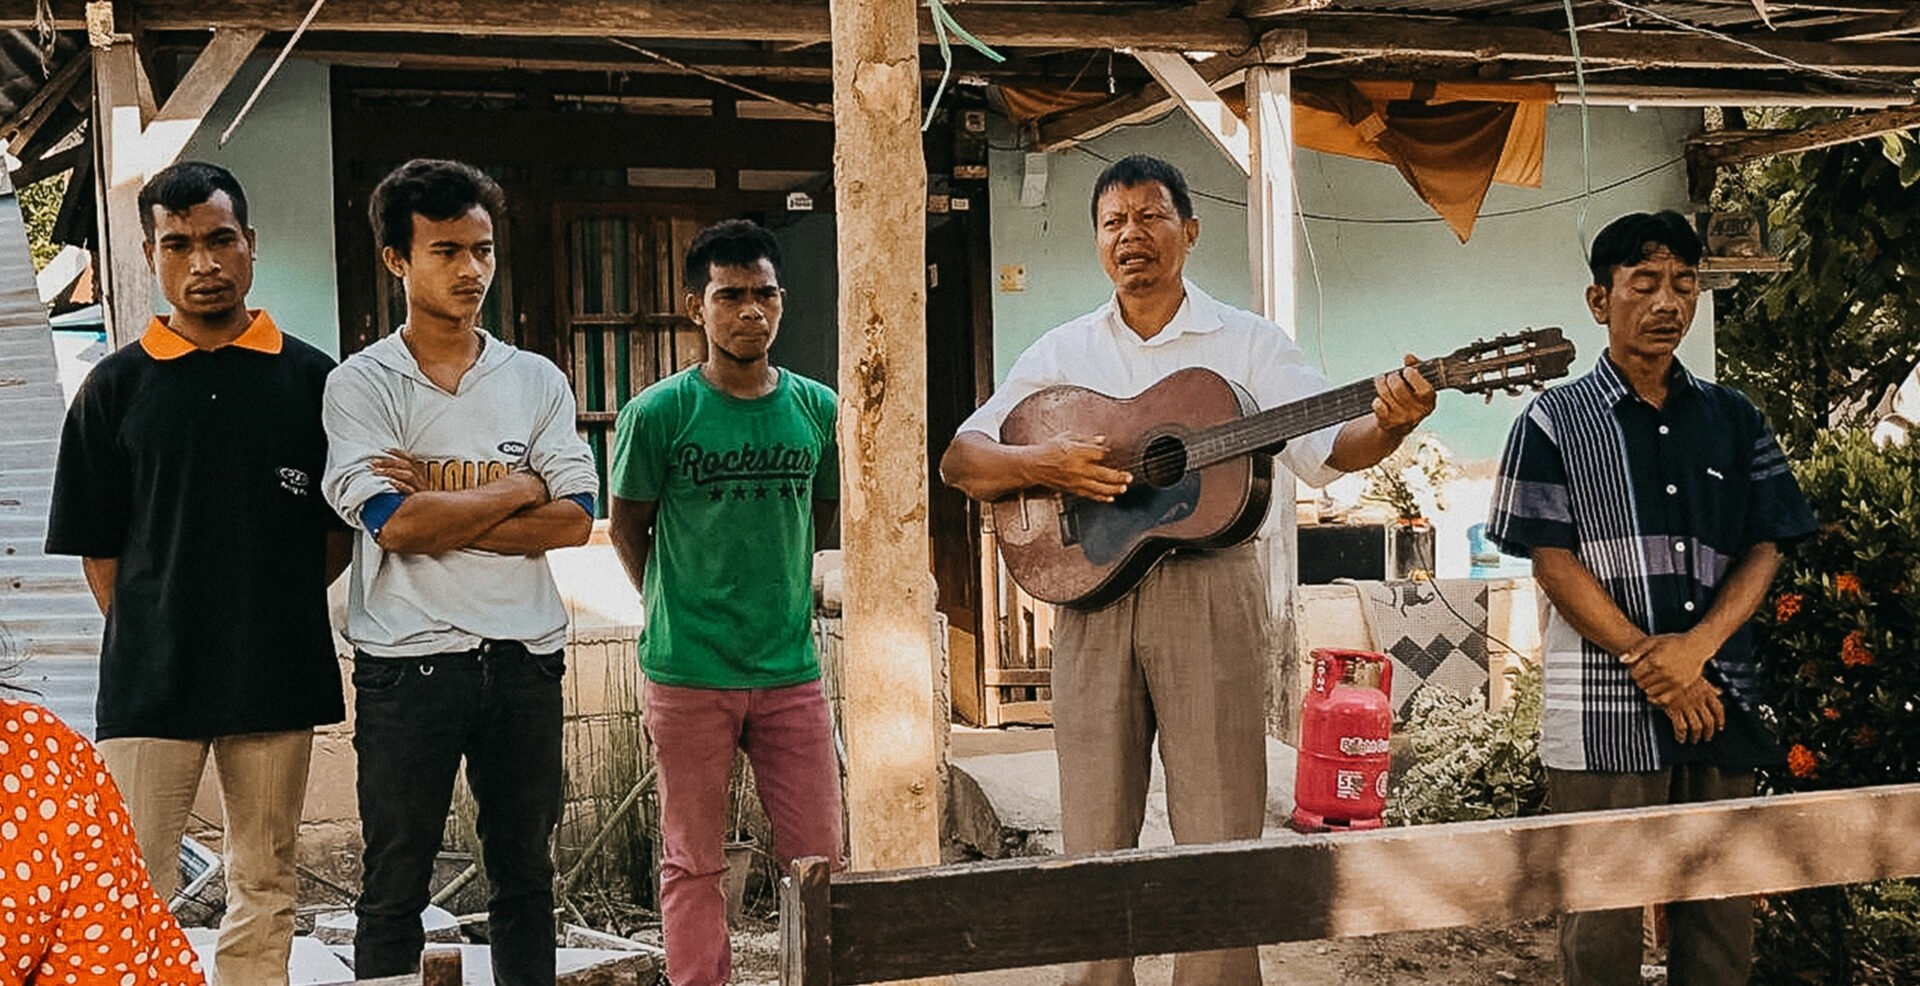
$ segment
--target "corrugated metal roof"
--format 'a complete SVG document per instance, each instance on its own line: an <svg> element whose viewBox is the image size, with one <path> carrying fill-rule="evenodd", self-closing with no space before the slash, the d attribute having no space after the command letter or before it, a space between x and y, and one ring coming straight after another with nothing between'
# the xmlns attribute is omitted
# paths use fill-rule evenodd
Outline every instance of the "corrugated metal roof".
<svg viewBox="0 0 1920 986"><path fill-rule="evenodd" d="M83 733L92 735L99 649L103 624L76 558L48 557L43 551L54 463L64 410L47 313L39 298L17 198L0 193L0 419L7 423L0 435L0 662L21 661L7 682L38 693L33 697Z"/></svg>

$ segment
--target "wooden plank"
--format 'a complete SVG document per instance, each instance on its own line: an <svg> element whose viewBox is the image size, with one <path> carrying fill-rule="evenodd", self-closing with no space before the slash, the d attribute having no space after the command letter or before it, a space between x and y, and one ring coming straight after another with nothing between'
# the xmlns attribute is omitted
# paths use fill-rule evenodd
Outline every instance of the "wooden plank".
<svg viewBox="0 0 1920 986"><path fill-rule="evenodd" d="M834 981L830 937L830 869L828 860L818 857L808 857L793 861L790 873L781 879L779 909L781 919L780 986L832 986Z"/></svg>
<svg viewBox="0 0 1920 986"><path fill-rule="evenodd" d="M1738 164L1782 154L1797 154L1920 127L1920 106L1906 106L1873 113L1857 114L1843 119L1794 130L1764 131L1711 131L1690 141L1687 151L1689 158L1714 166Z"/></svg>
<svg viewBox="0 0 1920 986"><path fill-rule="evenodd" d="M832 0L835 140L833 176L837 203L841 497L844 570L846 795L852 864L860 870L932 864L940 857L939 740L934 719L933 602L928 515L925 217L927 183L920 128L919 54L913 0Z"/></svg>
<svg viewBox="0 0 1920 986"><path fill-rule="evenodd" d="M1044 687L1051 686L1051 670L1040 668L1027 669L1023 668L1005 668L989 667L984 670L984 683L990 687L998 686L1003 687L1013 686Z"/></svg>
<svg viewBox="0 0 1920 986"><path fill-rule="evenodd" d="M42 86L32 96L9 121L0 126L0 134L8 137L7 151L17 157L22 154L40 130L55 113L81 79L89 76L90 61L89 52L83 51L74 56Z"/></svg>
<svg viewBox="0 0 1920 986"><path fill-rule="evenodd" d="M215 28L205 47L143 132L141 153L144 171L150 175L173 163L199 128L205 117L264 35L261 29Z"/></svg>
<svg viewBox="0 0 1920 986"><path fill-rule="evenodd" d="M89 34L106 40L107 46L93 48L91 60L94 90L93 111L97 237L101 253L103 311L111 345L117 348L138 338L153 315L153 282L143 254L144 235L138 213L138 194L147 176L140 166L141 114L137 90L138 56L129 37L112 33L111 4L93 4L89 6L103 29Z"/></svg>
<svg viewBox="0 0 1920 986"><path fill-rule="evenodd" d="M1808 67L1850 73L1883 73L1909 76L1920 61L1920 44L1891 42L1856 44L1794 40L1763 33L1751 41L1759 51L1704 35L1670 31L1649 31L1595 28L1580 31L1581 55L1588 67L1782 71L1784 58ZM1308 29L1311 54L1362 55L1489 62L1499 60L1572 64L1573 58L1565 31L1467 21L1437 21L1393 15L1317 13L1284 21L1286 27Z"/></svg>
<svg viewBox="0 0 1920 986"><path fill-rule="evenodd" d="M1064 858L1021 858L918 870L836 876L831 887L833 983L852 984L940 974L1468 925L1501 924L1558 913L1629 907L1664 901L1723 898L1920 875L1920 783L1687 805L1123 852Z"/></svg>
<svg viewBox="0 0 1920 986"><path fill-rule="evenodd" d="M1052 725L1050 701L1034 700L1001 702L998 708L998 720L994 725Z"/></svg>
<svg viewBox="0 0 1920 986"><path fill-rule="evenodd" d="M328 0L311 25L312 31L444 34L454 25L466 34L504 36L669 38L820 43L831 39L828 5L787 0L702 0L699 4L669 0L424 0L401 5L378 0ZM954 15L971 32L990 44L1012 47L1063 48L1082 47L1230 51L1244 49L1254 40L1249 27L1229 14L1230 0L1204 0L1187 8L1146 7L1129 10L1039 10L969 5ZM146 32L204 30L211 25L288 32L297 26L310 4L285 0L225 0L214 14L199 0L138 0L133 5ZM34 26L35 0L0 0L0 29L28 29ZM51 0L55 25L63 30L84 28L81 0ZM906 36L928 44L936 43L929 15L922 9Z"/></svg>
<svg viewBox="0 0 1920 986"><path fill-rule="evenodd" d="M1037 129L1036 142L1040 148L1050 151L1062 151L1114 129L1151 120L1178 108L1178 103L1174 97L1156 83L1143 87L1139 91L1102 103L1058 115L1041 123ZM1252 49L1245 53L1216 55L1195 66L1195 72L1213 88L1221 88L1227 85L1258 58Z"/></svg>
<svg viewBox="0 0 1920 986"><path fill-rule="evenodd" d="M1245 174L1250 168L1247 128L1237 115L1220 97L1184 54L1177 52L1137 51L1134 56L1146 68L1163 91L1172 93L1181 107L1220 151Z"/></svg>

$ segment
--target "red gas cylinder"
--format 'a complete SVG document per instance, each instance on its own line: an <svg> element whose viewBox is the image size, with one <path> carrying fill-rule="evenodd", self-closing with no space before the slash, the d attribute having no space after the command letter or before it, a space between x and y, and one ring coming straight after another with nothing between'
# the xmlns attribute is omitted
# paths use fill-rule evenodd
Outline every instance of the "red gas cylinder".
<svg viewBox="0 0 1920 986"><path fill-rule="evenodd" d="M1384 655L1366 651L1317 649L1312 652L1314 671L1312 686L1305 699L1295 787L1296 804L1290 826L1301 832L1379 828L1384 810L1390 765L1391 705L1391 665Z"/></svg>

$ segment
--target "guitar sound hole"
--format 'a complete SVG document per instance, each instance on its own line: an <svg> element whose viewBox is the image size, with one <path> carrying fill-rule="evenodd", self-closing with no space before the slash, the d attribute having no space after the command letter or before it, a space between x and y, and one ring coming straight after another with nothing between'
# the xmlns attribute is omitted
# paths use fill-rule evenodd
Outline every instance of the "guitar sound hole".
<svg viewBox="0 0 1920 986"><path fill-rule="evenodd" d="M1167 488L1179 483L1187 470L1187 451L1183 442L1172 436L1163 435L1150 440L1143 455L1142 476L1146 483L1158 488Z"/></svg>

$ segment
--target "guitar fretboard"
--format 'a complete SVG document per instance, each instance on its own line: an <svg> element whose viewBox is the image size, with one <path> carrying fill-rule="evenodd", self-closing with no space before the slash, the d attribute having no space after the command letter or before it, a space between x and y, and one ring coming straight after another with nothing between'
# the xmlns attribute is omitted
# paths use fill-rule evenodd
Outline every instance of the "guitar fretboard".
<svg viewBox="0 0 1920 986"><path fill-rule="evenodd" d="M1369 378L1193 433L1184 440L1187 470L1199 469L1260 450L1271 448L1291 439L1370 414L1377 393L1373 380ZM1415 368L1427 379L1443 390L1440 371L1442 358L1419 362ZM1143 449L1141 455L1125 467L1138 478L1148 470L1147 450Z"/></svg>

